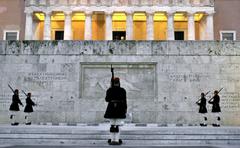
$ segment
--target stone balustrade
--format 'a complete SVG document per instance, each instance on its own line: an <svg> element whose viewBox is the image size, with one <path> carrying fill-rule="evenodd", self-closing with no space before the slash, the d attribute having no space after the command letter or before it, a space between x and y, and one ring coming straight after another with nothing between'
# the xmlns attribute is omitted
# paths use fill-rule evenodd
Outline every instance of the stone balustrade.
<svg viewBox="0 0 240 148"><path fill-rule="evenodd" d="M194 6L214 6L214 0L110 0L66 0L26 0L25 3L26 6L36 6L63 5L74 5L93 6L159 6L163 5L174 6L183 6L181 5L187 6L185 5Z"/></svg>

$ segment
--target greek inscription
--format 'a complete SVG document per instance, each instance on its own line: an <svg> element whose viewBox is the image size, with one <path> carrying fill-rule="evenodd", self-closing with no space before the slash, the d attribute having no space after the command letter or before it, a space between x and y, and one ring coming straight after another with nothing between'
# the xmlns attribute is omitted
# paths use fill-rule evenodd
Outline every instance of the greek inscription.
<svg viewBox="0 0 240 148"><path fill-rule="evenodd" d="M227 93L222 93L221 98L222 98L221 101L221 106L223 110L230 111L239 111L240 109L240 94L237 92L225 92Z"/></svg>
<svg viewBox="0 0 240 148"><path fill-rule="evenodd" d="M26 75L24 79L27 81L62 81L67 80L67 77L65 73L46 73L41 72L37 73L28 73L27 76Z"/></svg>
<svg viewBox="0 0 240 148"><path fill-rule="evenodd" d="M200 82L200 76L201 78L200 74L170 74L169 76L169 80L175 82Z"/></svg>

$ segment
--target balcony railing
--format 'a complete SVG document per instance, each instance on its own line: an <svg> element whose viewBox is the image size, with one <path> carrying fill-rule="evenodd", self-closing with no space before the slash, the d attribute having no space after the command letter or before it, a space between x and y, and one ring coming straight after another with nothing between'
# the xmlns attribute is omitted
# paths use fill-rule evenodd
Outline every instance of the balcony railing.
<svg viewBox="0 0 240 148"><path fill-rule="evenodd" d="M214 0L25 0L26 6L43 6L62 5L66 5L89 6L165 6L163 5L172 6L202 6L213 7L214 5Z"/></svg>

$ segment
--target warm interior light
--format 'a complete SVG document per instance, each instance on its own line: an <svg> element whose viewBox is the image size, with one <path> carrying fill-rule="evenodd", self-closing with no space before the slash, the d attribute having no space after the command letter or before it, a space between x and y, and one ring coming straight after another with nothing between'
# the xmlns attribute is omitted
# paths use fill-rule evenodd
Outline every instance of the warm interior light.
<svg viewBox="0 0 240 148"><path fill-rule="evenodd" d="M35 13L36 18L40 21L44 21L45 17L43 13Z"/></svg>
<svg viewBox="0 0 240 148"><path fill-rule="evenodd" d="M126 14L124 13L114 13L112 18L114 22L115 21L126 21ZM84 13L76 12L78 13L73 13L72 20L77 21L84 21L85 19L85 15ZM154 21L167 21L167 17L165 13L155 13L154 16ZM188 19L187 15L183 13L176 13L174 16L174 20L177 21L187 21ZM64 20L65 18L64 13L57 12L59 13L56 13L51 16L51 20L55 21ZM145 13L135 13L134 16L134 21L146 21L146 17ZM44 21L45 18L44 13L38 12L34 14L39 21ZM204 16L204 14L202 13L196 13L194 16L194 20L196 21L200 21Z"/></svg>
<svg viewBox="0 0 240 148"><path fill-rule="evenodd" d="M194 20L197 21L199 21L203 18L204 14L202 13L196 13L194 16Z"/></svg>
<svg viewBox="0 0 240 148"><path fill-rule="evenodd" d="M167 17L165 13L155 13L154 16L154 21L167 21Z"/></svg>
<svg viewBox="0 0 240 148"><path fill-rule="evenodd" d="M54 13L51 17L51 20L54 21L61 21L65 20L65 17L64 13L60 12L58 12Z"/></svg>
<svg viewBox="0 0 240 148"><path fill-rule="evenodd" d="M174 17L174 21L187 21L188 19L188 18L185 13L175 13Z"/></svg>
<svg viewBox="0 0 240 148"><path fill-rule="evenodd" d="M124 13L114 13L112 17L112 20L115 21L126 21L126 14Z"/></svg>
<svg viewBox="0 0 240 148"><path fill-rule="evenodd" d="M77 12L79 13L74 13L72 16L72 20L77 21L84 21L85 19L85 14L83 13L81 13Z"/></svg>
<svg viewBox="0 0 240 148"><path fill-rule="evenodd" d="M146 17L145 13L135 13L133 17L133 20L136 21L146 21Z"/></svg>

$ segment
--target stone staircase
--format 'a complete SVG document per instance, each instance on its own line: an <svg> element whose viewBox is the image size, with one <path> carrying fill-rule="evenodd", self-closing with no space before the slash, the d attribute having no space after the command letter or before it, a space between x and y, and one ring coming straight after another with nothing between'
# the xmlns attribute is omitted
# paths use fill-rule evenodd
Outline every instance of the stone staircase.
<svg viewBox="0 0 240 148"><path fill-rule="evenodd" d="M169 127L147 126L125 125L121 127L121 137L123 140L123 146L149 146L172 145L207 145L213 146L230 145L235 146L240 145L240 127ZM6 145L20 145L24 146L35 145L40 145L77 146L108 146L107 141L109 137L109 125L103 124L104 125L87 126L89 125L75 126L58 126L36 125L27 126L23 125L18 126L14 127L7 125L0 125L0 147Z"/></svg>

